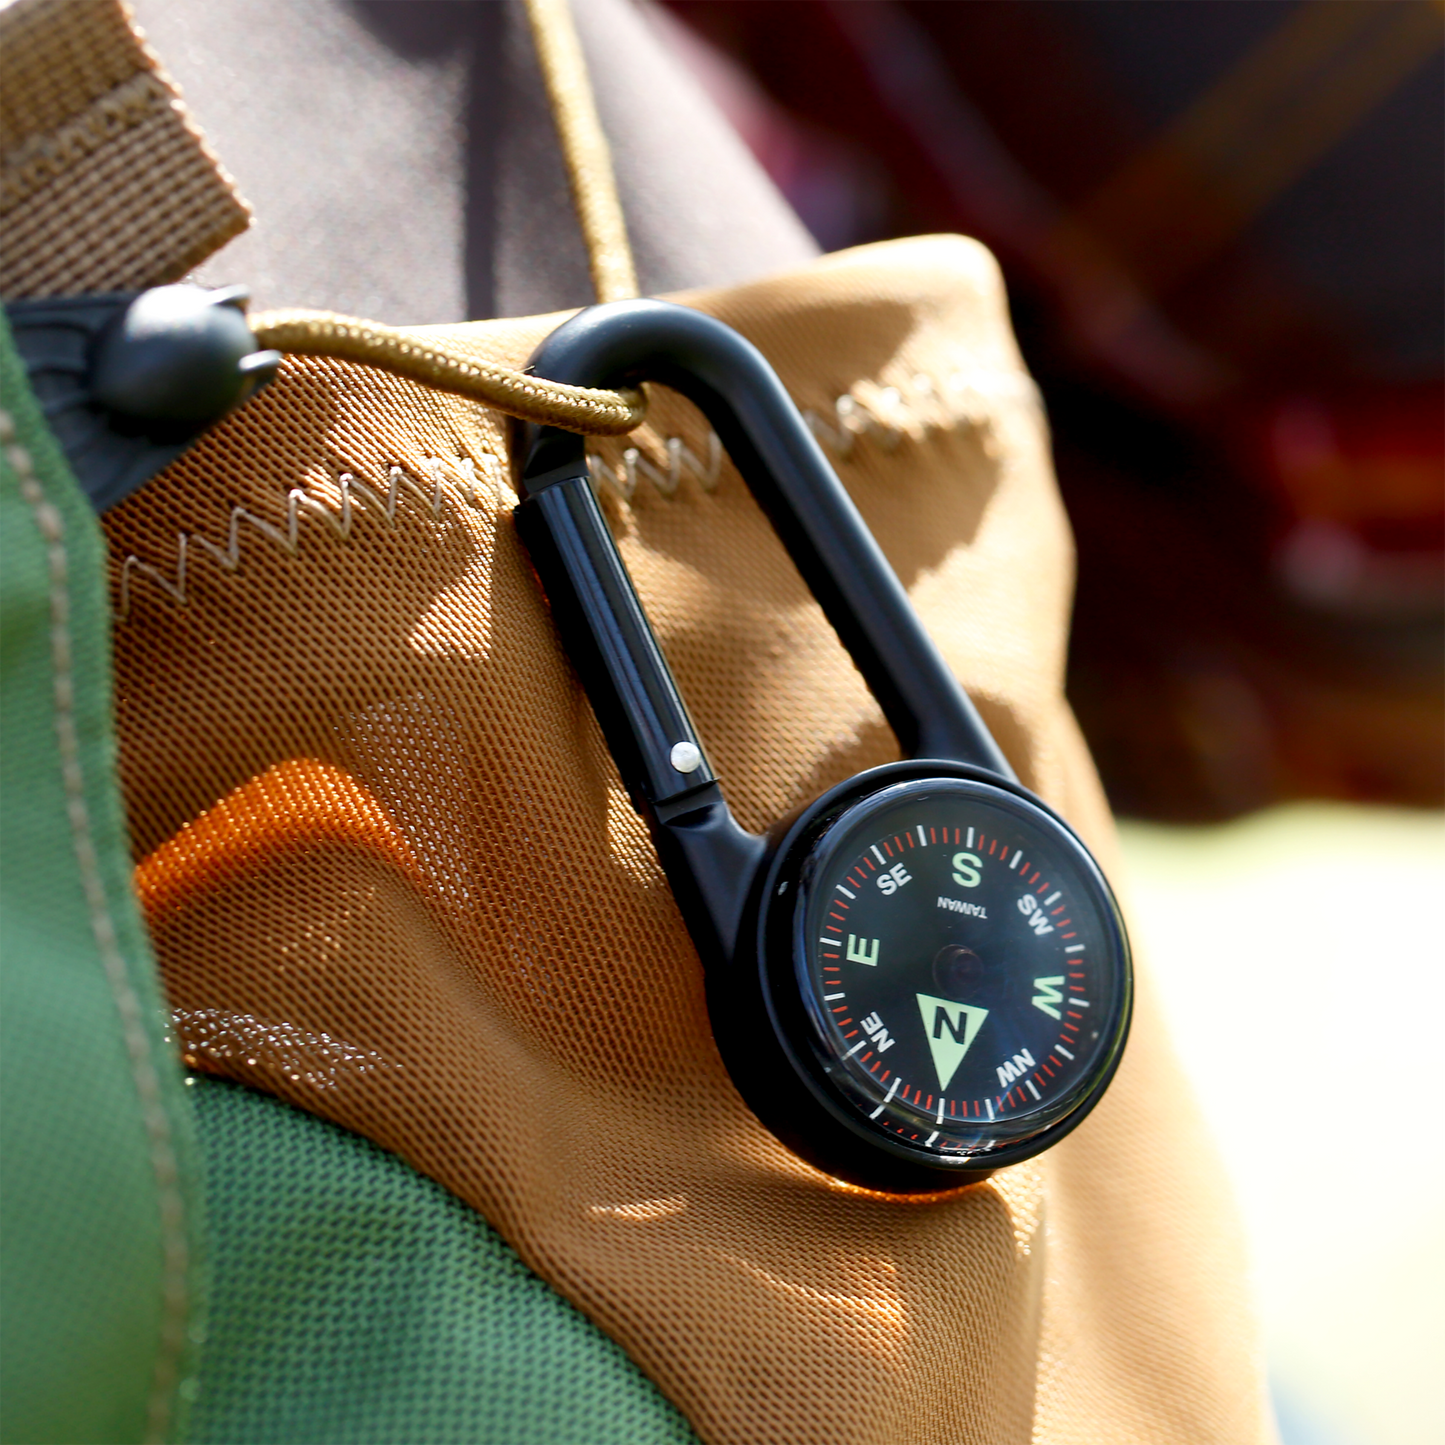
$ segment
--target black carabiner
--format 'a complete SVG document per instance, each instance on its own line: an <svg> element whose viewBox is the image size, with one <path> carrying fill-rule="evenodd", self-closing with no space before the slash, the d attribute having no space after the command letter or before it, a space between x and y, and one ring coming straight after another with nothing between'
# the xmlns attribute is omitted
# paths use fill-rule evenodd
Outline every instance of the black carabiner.
<svg viewBox="0 0 1445 1445"><path fill-rule="evenodd" d="M529 427L517 523L632 800L646 821L706 970L713 1031L740 1092L772 1132L828 1173L871 1187L912 1192L966 1183L1048 1146L1080 1121L1113 1076L1127 1031L1131 994L1128 942L1109 888L1077 836L1018 780L917 617L900 583L765 357L738 333L700 312L652 299L604 304L581 312L547 338L530 362L536 375L585 387L658 382L683 393L703 411L882 708L907 761L867 771L828 792L765 840L735 823L589 484L584 437L549 427Z"/></svg>

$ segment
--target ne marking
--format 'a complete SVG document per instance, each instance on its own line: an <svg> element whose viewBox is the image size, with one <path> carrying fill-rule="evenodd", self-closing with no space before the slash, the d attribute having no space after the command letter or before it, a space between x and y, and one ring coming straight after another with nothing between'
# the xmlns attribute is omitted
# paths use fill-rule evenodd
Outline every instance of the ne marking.
<svg viewBox="0 0 1445 1445"><path fill-rule="evenodd" d="M883 854L879 851L876 845L870 845L871 850L877 859L879 864L886 866L886 861Z"/></svg>
<svg viewBox="0 0 1445 1445"><path fill-rule="evenodd" d="M1067 1059L1071 1061L1075 1060L1075 1055L1060 1043L1055 1046L1055 1051L1061 1054Z"/></svg>
<svg viewBox="0 0 1445 1445"><path fill-rule="evenodd" d="M1021 859L1022 855L1021 850L1017 850L1009 865L1010 869L1016 869Z"/></svg>
<svg viewBox="0 0 1445 1445"><path fill-rule="evenodd" d="M867 1035L862 1039L849 1050L844 1056L844 1058L849 1058L872 1041Z"/></svg>
<svg viewBox="0 0 1445 1445"><path fill-rule="evenodd" d="M926 839L923 826L921 824L917 826L917 832L921 846L927 846L927 839Z"/></svg>
<svg viewBox="0 0 1445 1445"><path fill-rule="evenodd" d="M895 1077L886 1097L884 1103L879 1105L870 1115L870 1119L875 1119L883 1112L885 1107L891 1100L898 1089L901 1081L901 1077Z"/></svg>
<svg viewBox="0 0 1445 1445"><path fill-rule="evenodd" d="M838 891L851 900L856 899L856 895L841 884L834 885Z"/></svg>
<svg viewBox="0 0 1445 1445"><path fill-rule="evenodd" d="M1065 948L1065 953L1075 953L1084 951L1084 945L1070 945Z"/></svg>

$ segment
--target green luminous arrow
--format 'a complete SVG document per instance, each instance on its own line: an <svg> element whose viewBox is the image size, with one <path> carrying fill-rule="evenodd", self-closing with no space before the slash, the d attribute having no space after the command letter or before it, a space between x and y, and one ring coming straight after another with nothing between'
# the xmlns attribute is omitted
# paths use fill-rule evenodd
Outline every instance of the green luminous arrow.
<svg viewBox="0 0 1445 1445"><path fill-rule="evenodd" d="M988 1015L988 1010L920 993L916 995L941 1091L945 1090Z"/></svg>

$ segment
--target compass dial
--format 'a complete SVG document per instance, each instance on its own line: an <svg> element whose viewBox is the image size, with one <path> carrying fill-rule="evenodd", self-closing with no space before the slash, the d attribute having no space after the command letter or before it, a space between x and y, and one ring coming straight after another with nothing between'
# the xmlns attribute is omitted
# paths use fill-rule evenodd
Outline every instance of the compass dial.
<svg viewBox="0 0 1445 1445"><path fill-rule="evenodd" d="M1103 1090L1116 1064L1129 1016L1128 948L1110 891L1083 846L1050 813L1020 794L972 780L929 779L890 786L837 815L815 838L799 872L791 906L792 961L803 1004L794 1048L807 1054L809 1071L852 1126L933 1167L986 1168L1034 1153L1072 1126Z"/></svg>

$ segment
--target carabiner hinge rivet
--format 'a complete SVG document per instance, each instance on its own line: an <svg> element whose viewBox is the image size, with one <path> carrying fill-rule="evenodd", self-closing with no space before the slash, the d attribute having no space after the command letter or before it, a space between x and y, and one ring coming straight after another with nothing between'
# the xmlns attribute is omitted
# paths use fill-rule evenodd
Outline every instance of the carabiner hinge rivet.
<svg viewBox="0 0 1445 1445"><path fill-rule="evenodd" d="M678 773L689 774L698 769L702 762L702 753L692 742L683 741L675 744L670 751L670 763Z"/></svg>

